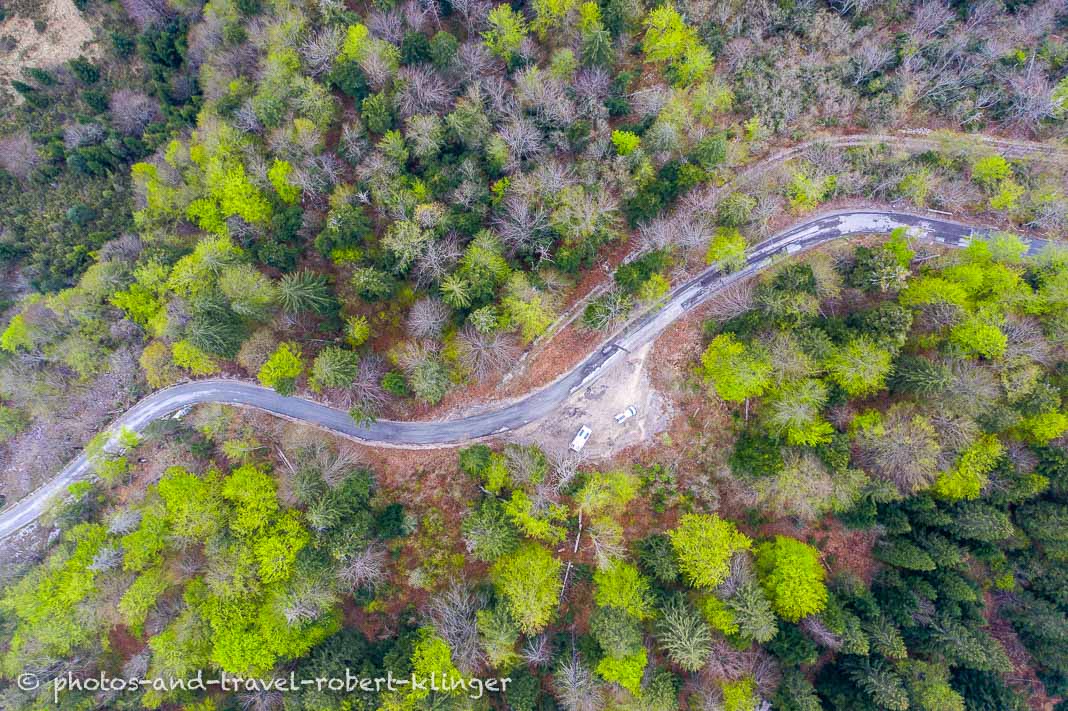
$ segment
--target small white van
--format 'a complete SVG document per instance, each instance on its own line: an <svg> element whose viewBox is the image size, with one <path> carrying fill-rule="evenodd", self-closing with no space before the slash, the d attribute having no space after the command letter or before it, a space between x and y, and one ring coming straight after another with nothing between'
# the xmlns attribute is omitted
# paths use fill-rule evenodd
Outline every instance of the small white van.
<svg viewBox="0 0 1068 711"><path fill-rule="evenodd" d="M584 425L579 430L571 442L569 447L571 451L578 452L582 450L593 431L589 427Z"/></svg>

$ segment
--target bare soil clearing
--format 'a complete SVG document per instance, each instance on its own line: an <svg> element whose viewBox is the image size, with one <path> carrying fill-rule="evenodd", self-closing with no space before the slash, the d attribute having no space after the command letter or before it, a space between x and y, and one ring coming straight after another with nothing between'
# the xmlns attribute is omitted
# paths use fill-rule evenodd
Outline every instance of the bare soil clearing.
<svg viewBox="0 0 1068 711"><path fill-rule="evenodd" d="M19 79L24 68L50 68L82 55L90 57L95 54L93 45L94 37L93 31L71 0L43 0L37 23L44 22L44 32L38 32L34 20L21 16L12 16L0 24L0 90L9 94L12 101L22 102L21 96L8 90L11 79Z"/></svg>
<svg viewBox="0 0 1068 711"><path fill-rule="evenodd" d="M518 431L513 438L525 443L536 443L548 451L563 451L581 426L589 426L593 433L581 453L587 459L598 459L610 456L623 449L645 442L655 435L666 430L671 418L672 405L652 387L646 364L653 347L651 343L633 353L590 386L578 390L567 399L555 416L533 424ZM613 418L630 406L636 406L637 414L621 424Z"/></svg>

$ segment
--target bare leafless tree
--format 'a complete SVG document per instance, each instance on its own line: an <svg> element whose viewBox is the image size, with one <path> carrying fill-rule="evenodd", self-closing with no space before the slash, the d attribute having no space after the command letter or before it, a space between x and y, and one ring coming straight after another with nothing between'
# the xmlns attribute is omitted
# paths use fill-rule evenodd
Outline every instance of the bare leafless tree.
<svg viewBox="0 0 1068 711"><path fill-rule="evenodd" d="M158 103L153 99L142 93L128 89L120 89L111 94L109 106L113 124L126 135L135 136L141 135L147 125L158 119L160 115Z"/></svg>
<svg viewBox="0 0 1068 711"><path fill-rule="evenodd" d="M444 327L448 321L451 312L448 306L439 299L432 297L425 297L418 300L412 305L407 318L407 331L413 337L419 339L436 339L440 336Z"/></svg>
<svg viewBox="0 0 1068 711"><path fill-rule="evenodd" d="M910 34L919 40L923 41L943 32L951 25L956 16L953 10L942 0L925 0L913 8L911 22L912 30Z"/></svg>
<svg viewBox="0 0 1068 711"><path fill-rule="evenodd" d="M127 263L134 263L143 250L143 243L140 237L133 233L124 233L118 237L105 243L99 251L99 261L115 261Z"/></svg>
<svg viewBox="0 0 1068 711"><path fill-rule="evenodd" d="M329 580L313 577L305 577L296 580L280 599L281 613L290 626L298 626L316 619L331 608L337 602L337 596Z"/></svg>
<svg viewBox="0 0 1068 711"><path fill-rule="evenodd" d="M165 0L121 0L121 4L129 17L141 31L170 15L170 11Z"/></svg>
<svg viewBox="0 0 1068 711"><path fill-rule="evenodd" d="M895 405L888 410L884 422L884 431L859 433L858 440L861 457L867 470L895 484L904 493L909 494L932 483L938 471L941 451L933 424L914 409L905 405Z"/></svg>
<svg viewBox="0 0 1068 711"><path fill-rule="evenodd" d="M471 30L479 30L485 23L485 19L489 12L493 6L489 0L456 0L452 4L453 9L462 17Z"/></svg>
<svg viewBox="0 0 1068 711"><path fill-rule="evenodd" d="M503 371L514 362L519 352L514 340L510 335L496 331L489 333L481 333L473 327L469 325L462 329L458 337L459 355L462 364L476 380L483 381Z"/></svg>
<svg viewBox="0 0 1068 711"><path fill-rule="evenodd" d="M397 89L394 99L398 111L403 119L419 114L437 114L446 111L451 99L451 91L441 75L426 65L404 66L398 73L396 83Z"/></svg>
<svg viewBox="0 0 1068 711"><path fill-rule="evenodd" d="M754 298L754 288L752 280L737 281L721 291L705 305L706 312L709 317L721 321L725 321L743 314L753 308Z"/></svg>
<svg viewBox="0 0 1068 711"><path fill-rule="evenodd" d="M384 547L379 544L374 543L343 561L337 572L338 581L348 589L353 591L367 587L373 589L386 580L387 553Z"/></svg>
<svg viewBox="0 0 1068 711"><path fill-rule="evenodd" d="M1032 131L1042 122L1055 115L1058 107L1053 95L1052 87L1044 72L1031 65L1025 72L1009 75L1006 80L1008 88L1008 109L1010 122Z"/></svg>
<svg viewBox="0 0 1068 711"><path fill-rule="evenodd" d="M282 708L284 703L284 696L276 684L261 683L256 685L254 689L245 691L239 695L239 701L243 711L275 711Z"/></svg>
<svg viewBox="0 0 1068 711"><path fill-rule="evenodd" d="M26 179L39 162L40 158L35 145L28 131L22 131L15 134L0 138L0 168L20 179Z"/></svg>
<svg viewBox="0 0 1068 711"><path fill-rule="evenodd" d="M444 239L431 241L427 246L424 252L416 261L413 271L414 276L419 287L426 288L440 281L453 270L462 253L458 238L453 234L449 234Z"/></svg>
<svg viewBox="0 0 1068 711"><path fill-rule="evenodd" d="M117 535L123 535L137 529L140 523L141 517L141 513L138 509L124 508L114 513L111 517L108 526L109 533Z"/></svg>
<svg viewBox="0 0 1068 711"><path fill-rule="evenodd" d="M504 244L513 252L520 252L530 249L549 226L549 215L543 207L517 195L507 197L494 223Z"/></svg>
<svg viewBox="0 0 1068 711"><path fill-rule="evenodd" d="M263 129L263 125L258 116L253 106L251 99L246 99L234 113L233 123L236 128L247 133L260 133Z"/></svg>
<svg viewBox="0 0 1068 711"><path fill-rule="evenodd" d="M878 37L868 39L854 52L853 61L853 67L851 73L852 82L854 86L860 85L889 64L894 57L894 51L890 46L883 44Z"/></svg>
<svg viewBox="0 0 1068 711"><path fill-rule="evenodd" d="M1055 359L1051 345L1045 338L1040 324L1032 318L1009 315L1001 326L1001 330L1007 336L1007 348L1004 356L1005 360L1010 362L1025 359L1050 367L1054 364Z"/></svg>
<svg viewBox="0 0 1068 711"><path fill-rule="evenodd" d="M445 591L433 596L427 606L427 614L438 635L448 644L452 652L452 659L461 673L468 675L476 674L484 667L486 660L480 641L476 617L477 612L485 606L485 601L462 583L455 583Z"/></svg>
<svg viewBox="0 0 1068 711"><path fill-rule="evenodd" d="M94 145L100 142L104 138L105 134L103 127L95 123L74 123L66 126L63 131L64 141L65 148L71 149L88 145Z"/></svg>
<svg viewBox="0 0 1068 711"><path fill-rule="evenodd" d="M507 169L514 172L522 165L524 161L533 160L541 154L544 148L542 135L534 123L524 118L515 118L500 129L499 135L508 147L510 154Z"/></svg>
<svg viewBox="0 0 1068 711"><path fill-rule="evenodd" d="M537 668L544 668L552 661L553 655L553 646L550 637L543 633L527 639L520 653L528 665Z"/></svg>
<svg viewBox="0 0 1068 711"><path fill-rule="evenodd" d="M102 572L114 569L121 563L124 555L121 546L117 545L109 545L101 548L93 558L91 563L88 567L89 570L96 572Z"/></svg>
<svg viewBox="0 0 1068 711"><path fill-rule="evenodd" d="M553 676L553 688L558 700L566 711L598 711L605 705L605 691L602 684L578 655L578 652L573 650L570 656L562 662Z"/></svg>
<svg viewBox="0 0 1068 711"><path fill-rule="evenodd" d="M310 35L303 43L300 48L300 53L309 72L312 76L320 76L330 70L341 49L343 37L339 27L332 25L324 28Z"/></svg>
<svg viewBox="0 0 1068 711"><path fill-rule="evenodd" d="M474 40L463 43L458 50L455 65L455 69L464 83L471 83L476 82L486 75L493 74L500 69L495 59L483 42Z"/></svg>
<svg viewBox="0 0 1068 711"><path fill-rule="evenodd" d="M827 626L818 616L813 615L802 619L799 626L806 635L820 646L836 651L842 647L842 640L840 636L832 631Z"/></svg>
<svg viewBox="0 0 1068 711"><path fill-rule="evenodd" d="M351 164L356 165L371 148L363 129L357 121L350 121L343 126L338 143L338 149L342 157Z"/></svg>
<svg viewBox="0 0 1068 711"><path fill-rule="evenodd" d="M405 24L403 16L399 11L392 9L388 10L376 10L369 16L367 25L373 35L394 44L399 44L403 37L405 29Z"/></svg>

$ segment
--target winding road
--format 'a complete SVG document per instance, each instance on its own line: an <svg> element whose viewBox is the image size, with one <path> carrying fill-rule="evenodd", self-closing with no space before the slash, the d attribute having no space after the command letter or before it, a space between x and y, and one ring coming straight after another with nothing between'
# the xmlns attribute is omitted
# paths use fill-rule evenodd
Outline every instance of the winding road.
<svg viewBox="0 0 1068 711"><path fill-rule="evenodd" d="M812 217L762 242L751 250L744 267L728 276L711 267L671 291L663 303L609 338L602 347L550 384L522 398L475 415L443 421L378 421L363 425L355 423L347 413L310 400L283 396L261 386L241 381L213 379L190 382L157 391L139 402L110 425L113 432L125 427L140 433L152 422L197 404L216 403L252 408L314 426L367 443L404 448L453 445L504 433L546 417L572 393L599 379L630 352L656 339L669 325L723 289L770 266L778 256L795 254L834 240L862 234L886 234L899 227L914 229L927 239L952 247L965 247L973 235L987 235L989 228L975 227L938 216L886 210L845 210ZM84 452L44 485L0 513L0 540L34 522L46 509L52 497L92 472ZM1046 246L1045 240L1029 240L1029 253L1034 254Z"/></svg>

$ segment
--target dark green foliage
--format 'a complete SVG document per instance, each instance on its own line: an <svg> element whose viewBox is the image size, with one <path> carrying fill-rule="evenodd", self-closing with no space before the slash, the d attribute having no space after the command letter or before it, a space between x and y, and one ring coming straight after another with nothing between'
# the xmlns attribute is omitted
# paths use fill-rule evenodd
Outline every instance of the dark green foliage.
<svg viewBox="0 0 1068 711"><path fill-rule="evenodd" d="M74 75L84 84L92 84L98 81L100 74L99 69L92 63L87 60L83 57L79 57L69 61L68 65Z"/></svg>
<svg viewBox="0 0 1068 711"><path fill-rule="evenodd" d="M464 448L459 451L459 466L464 472L473 477L478 477L481 473L489 464L491 451L488 446L482 444L479 444Z"/></svg>
<svg viewBox="0 0 1068 711"><path fill-rule="evenodd" d="M381 383L383 388L392 395L399 397L406 397L411 394L403 374L396 371L389 371L383 377Z"/></svg>
<svg viewBox="0 0 1068 711"><path fill-rule="evenodd" d="M895 538L881 542L873 550L874 557L888 564L911 570L930 571L936 568L935 562L928 553L907 539Z"/></svg>
<svg viewBox="0 0 1068 711"><path fill-rule="evenodd" d="M655 178L641 187L636 195L628 199L623 208L623 212L631 226L650 220L668 208L676 198L701 181L705 176L701 169L691 164L672 161L659 168Z"/></svg>
<svg viewBox="0 0 1068 711"><path fill-rule="evenodd" d="M327 76L326 81L333 88L354 99L358 102L362 102L369 94L369 88L366 76L357 62L342 61L337 63Z"/></svg>
<svg viewBox="0 0 1068 711"><path fill-rule="evenodd" d="M138 50L144 60L155 66L171 69L175 69L183 63L187 47L186 39L187 23L184 19L174 19L159 23L149 28L138 37Z"/></svg>
<svg viewBox="0 0 1068 711"><path fill-rule="evenodd" d="M643 635L638 621L626 611L611 607L598 607L590 617L590 633L598 643L604 654L614 657L625 657L638 651L642 648Z"/></svg>
<svg viewBox="0 0 1068 711"><path fill-rule="evenodd" d="M892 390L922 397L929 397L941 392L950 384L952 375L948 366L939 361L933 361L925 357L903 354L897 360L888 382Z"/></svg>
<svg viewBox="0 0 1068 711"><path fill-rule="evenodd" d="M376 536L387 539L393 538L397 538L405 534L405 515L403 505L396 503L391 503L380 510L375 514L374 531Z"/></svg>
<svg viewBox="0 0 1068 711"><path fill-rule="evenodd" d="M848 326L870 337L874 340L884 343L888 347L899 348L905 343L912 325L913 319L912 311L894 302L887 302L874 309L852 314L847 320Z"/></svg>
<svg viewBox="0 0 1068 711"><path fill-rule="evenodd" d="M1007 684L1001 676L994 673L963 668L953 669L951 680L952 686L964 697L967 711L1024 711L1027 707L1025 701L1012 689Z"/></svg>
<svg viewBox="0 0 1068 711"><path fill-rule="evenodd" d="M815 689L802 672L796 668L789 668L783 671L783 677L779 687L773 699L774 708L784 711L819 711L823 709Z"/></svg>
<svg viewBox="0 0 1068 711"><path fill-rule="evenodd" d="M679 573L673 547L669 537L663 534L655 534L645 538L638 542L638 560L642 567L653 579L662 584L667 585L675 583L679 578Z"/></svg>
<svg viewBox="0 0 1068 711"><path fill-rule="evenodd" d="M25 71L26 76L35 82L41 87L50 87L56 85L56 80L53 74L45 69L34 67L27 67Z"/></svg>
<svg viewBox="0 0 1068 711"><path fill-rule="evenodd" d="M640 288L653 274L661 273L671 267L671 259L669 253L665 250L654 250L643 255L639 258L626 263L617 268L614 277L617 284L627 293L636 294Z"/></svg>
<svg viewBox="0 0 1068 711"><path fill-rule="evenodd" d="M457 51L459 47L459 42L455 36L447 31L442 30L437 32L431 39L429 49L430 58L435 67L442 69L448 68L454 60Z"/></svg>
<svg viewBox="0 0 1068 711"><path fill-rule="evenodd" d="M368 131L377 134L386 133L393 125L393 113L388 100L383 93L376 93L362 100L361 105L362 116Z"/></svg>
<svg viewBox="0 0 1068 711"><path fill-rule="evenodd" d="M345 679L347 672L354 676L371 678L380 673L384 659L389 653L390 641L372 645L358 629L343 629L316 647L298 664L294 673L300 678L330 678ZM315 685L297 685L299 691L287 695L287 708L292 702L293 708L308 710L341 706L343 701L352 704L354 709L365 711L377 708L380 702L377 692L346 693L342 691L332 692L325 688L320 689Z"/></svg>
<svg viewBox="0 0 1068 711"><path fill-rule="evenodd" d="M536 711L539 707L538 703L541 696L541 686L538 678L529 672L524 666L510 674L511 682L508 686L505 695L510 710L517 711Z"/></svg>
<svg viewBox="0 0 1068 711"><path fill-rule="evenodd" d="M735 447L730 459L732 470L739 475L757 478L775 476L782 472L785 466L780 444L763 433L753 428L746 428L739 436L735 443Z"/></svg>
<svg viewBox="0 0 1068 711"><path fill-rule="evenodd" d="M801 632L797 625L787 624L780 624L777 633L766 646L767 650L777 657L786 666L794 666L802 664L812 664L818 659L819 650L816 644Z"/></svg>
<svg viewBox="0 0 1068 711"><path fill-rule="evenodd" d="M721 134L707 137L698 142L691 156L692 160L706 170L712 170L726 159L727 151L727 141L725 136Z"/></svg>
<svg viewBox="0 0 1068 711"><path fill-rule="evenodd" d="M403 36L400 48L401 64L416 64L426 62L431 59L431 48L430 41L422 32L410 31Z"/></svg>
<svg viewBox="0 0 1068 711"><path fill-rule="evenodd" d="M137 47L137 41L135 37L121 31L112 31L109 36L111 40L112 46L117 56L122 58L126 58L133 54Z"/></svg>

